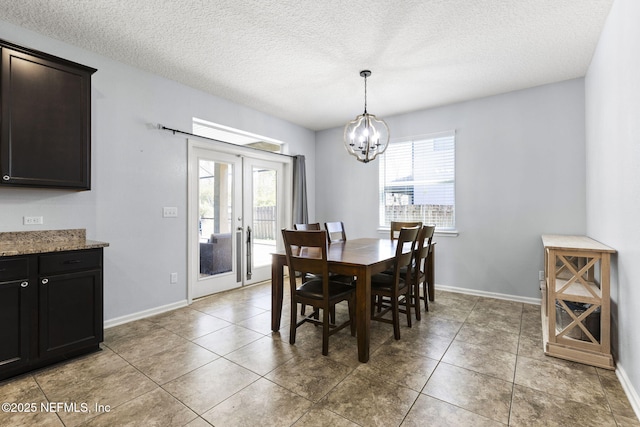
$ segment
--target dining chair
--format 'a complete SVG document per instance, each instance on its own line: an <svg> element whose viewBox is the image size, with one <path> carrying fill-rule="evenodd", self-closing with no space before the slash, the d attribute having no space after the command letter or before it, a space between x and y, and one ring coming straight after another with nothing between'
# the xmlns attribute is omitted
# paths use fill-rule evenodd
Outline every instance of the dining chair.
<svg viewBox="0 0 640 427"><path fill-rule="evenodd" d="M333 243L342 242L347 242L346 234L343 222L327 222L324 224L327 232L328 240L329 244ZM333 280L338 281L355 286L355 282L356 278L354 276L350 276L339 274L330 273Z"/></svg>
<svg viewBox="0 0 640 427"><path fill-rule="evenodd" d="M434 224L428 226L422 226L419 231L416 243L413 260L410 267L401 267L400 271L401 277L405 276L408 270L410 272L409 276L411 291L411 300L404 303L410 303L415 312L416 320L421 320L420 300L425 299L425 311L428 311L428 295L426 275L427 269L427 259L431 250L431 244L435 228ZM423 291L421 296L420 284L423 284ZM427 296L426 300L423 295Z"/></svg>
<svg viewBox="0 0 640 427"><path fill-rule="evenodd" d="M328 234L328 239L330 244L336 242L343 242L347 240L344 226L343 222L324 222L325 228Z"/></svg>
<svg viewBox="0 0 640 427"><path fill-rule="evenodd" d="M428 226L423 226L419 228L413 258L410 266L404 266L400 267L400 277L408 277L410 289L410 298L400 302L400 306L410 305L415 312L416 320L421 320L420 299L420 283L426 276L420 274L422 269L423 257L427 255L427 251L424 247L425 240L429 231ZM384 271L384 274L394 274L394 269ZM381 311L381 304L378 300L378 311Z"/></svg>
<svg viewBox="0 0 640 427"><path fill-rule="evenodd" d="M422 226L418 234L413 261L411 267L411 271L410 276L412 292L411 304L415 312L416 320L421 320L420 300L424 300L425 311L429 311L428 304L429 298L428 283L427 279L428 267L428 258L431 254L432 248L432 241L436 226L434 225ZM402 277L407 271L407 267L402 267L400 271ZM421 292L420 285L422 285L422 294Z"/></svg>
<svg viewBox="0 0 640 427"><path fill-rule="evenodd" d="M327 232L323 230L317 231L300 231L283 229L282 232L285 249L287 264L290 270L289 276L291 299L290 344L295 344L296 332L297 328L307 322L322 326L322 355L328 355L328 337L347 326L351 325L351 335L355 337L355 287L339 282L333 281L328 271L327 253L328 247ZM335 304L347 300L349 319L338 325L330 321L330 311L335 312ZM297 314L297 303L314 307L314 312L298 321ZM295 272L309 272L315 274L313 278L304 281L298 286L295 276ZM320 309L322 313L322 320L318 319Z"/></svg>
<svg viewBox="0 0 640 427"><path fill-rule="evenodd" d="M299 223L294 225L294 230L301 231L314 231L321 230L320 223ZM338 281L350 285L355 286L355 278L352 276L341 275L330 273L332 277L330 278L334 281ZM304 279L308 280L314 277L310 272L302 272L301 274ZM305 316L306 309L306 305L302 303L300 314ZM331 243L329 233L327 233L329 243ZM332 311L332 319L334 314Z"/></svg>
<svg viewBox="0 0 640 427"><path fill-rule="evenodd" d="M411 318L411 267L415 253L416 242L420 227L402 227L397 238L397 244L392 274L380 273L371 276L371 320L379 321L393 324L395 340L400 340L399 313L406 313L408 326L412 327ZM384 317L391 310L392 320ZM377 300L379 309L376 314L374 307ZM410 244L410 251L405 251L405 244ZM405 266L405 275L401 274L401 268ZM404 303L404 311L400 307L400 302Z"/></svg>
<svg viewBox="0 0 640 427"><path fill-rule="evenodd" d="M404 222L390 221L390 238L392 241L398 239L399 233L402 228L422 227L422 222L419 221L415 222ZM382 309L382 302L379 298L376 302L376 307L380 313ZM394 275L393 269L388 269L382 273Z"/></svg>

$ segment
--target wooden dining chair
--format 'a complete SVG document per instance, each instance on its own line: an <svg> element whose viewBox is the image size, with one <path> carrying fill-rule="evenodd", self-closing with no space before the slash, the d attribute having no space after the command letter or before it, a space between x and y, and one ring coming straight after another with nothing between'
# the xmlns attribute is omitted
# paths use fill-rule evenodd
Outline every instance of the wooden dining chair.
<svg viewBox="0 0 640 427"><path fill-rule="evenodd" d="M397 238L397 244L392 274L381 273L373 275L371 279L371 319L374 320L393 324L395 340L400 340L399 313L404 312L407 316L407 326L412 327L411 318L411 267L415 252L416 240L421 227L416 226L401 228ZM374 306L377 300L379 307L379 311L375 313ZM391 310L392 319L383 317ZM405 244L410 244L410 251L405 251ZM405 266L405 275L401 274L401 268ZM404 310L399 306L404 302Z"/></svg>
<svg viewBox="0 0 640 427"><path fill-rule="evenodd" d="M402 267L400 271L401 276L406 275L407 271L411 271L409 275L411 291L411 300L405 303L411 303L411 306L415 311L416 320L421 320L420 300L425 299L425 311L428 311L428 295L426 275L427 263L427 259L430 253L431 247L431 243L436 226L430 225L421 227L418 235L415 248L413 261L410 267ZM421 283L423 286L422 296L420 287ZM423 294L427 296L426 300Z"/></svg>
<svg viewBox="0 0 640 427"><path fill-rule="evenodd" d="M403 228L420 227L422 226L422 222L404 222L390 221L390 240L397 240L399 235L400 230ZM377 298L376 305L378 312L382 312L382 301ZM389 269L382 272L385 274L394 274L393 269Z"/></svg>
<svg viewBox="0 0 640 427"><path fill-rule="evenodd" d="M347 240L344 226L343 222L324 222L325 228L328 234L328 239L330 244L337 242L343 242Z"/></svg>
<svg viewBox="0 0 640 427"><path fill-rule="evenodd" d="M426 226L422 226L418 234L410 275L411 287L411 306L415 311L416 320L421 320L421 315L420 300L425 300L425 311L429 311L428 306L428 298L429 294L427 276L428 263L427 261L432 249L432 241L435 229L435 225L430 225ZM401 277L405 276L407 271L407 267L402 267L400 271ZM420 286L422 284L422 293Z"/></svg>
<svg viewBox="0 0 640 427"><path fill-rule="evenodd" d="M299 223L294 225L294 230L303 231L312 231L321 230L320 223ZM355 278L352 276L341 275L335 274L331 274L331 279L334 281L338 281L350 285L355 286ZM309 279L313 278L313 274L309 272L300 273L304 279ZM302 303L300 314L305 316L306 310L306 305ZM329 243L331 243L329 233L327 233ZM332 311L332 319L334 314Z"/></svg>
<svg viewBox="0 0 640 427"><path fill-rule="evenodd" d="M327 233L329 244L333 243L342 242L347 242L346 234L343 222L326 222L324 225ZM334 281L339 281L343 283L348 284L355 286L355 282L356 278L354 276L350 276L339 274L330 273Z"/></svg>
<svg viewBox="0 0 640 427"><path fill-rule="evenodd" d="M297 328L307 322L313 323L322 326L322 355L328 355L328 337L347 326L351 325L351 334L355 337L355 288L340 282L333 281L329 275L327 257L328 244L326 231L306 231L282 230L287 264L290 270L289 278L291 294L291 303L290 344L295 344L296 332ZM330 321L330 311L335 312L335 304L347 300L349 319L338 325ZM314 312L298 321L297 316L297 303L314 307ZM295 272L310 272L316 276L308 280L303 280L302 284L298 286L295 277ZM322 311L322 320L319 320L319 311Z"/></svg>

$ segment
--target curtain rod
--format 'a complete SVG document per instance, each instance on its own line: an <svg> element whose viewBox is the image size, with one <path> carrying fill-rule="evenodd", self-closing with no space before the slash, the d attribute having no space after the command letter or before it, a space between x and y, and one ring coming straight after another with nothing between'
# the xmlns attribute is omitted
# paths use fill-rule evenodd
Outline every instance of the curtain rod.
<svg viewBox="0 0 640 427"><path fill-rule="evenodd" d="M236 147L246 148L272 154L284 156L291 158L296 158L296 155L291 155L282 153L278 153L250 146L236 144L200 135L194 134L193 133L171 128L166 127L161 124L157 124L157 128L161 130L165 130L173 132L174 136L177 133L200 138L221 143Z"/></svg>

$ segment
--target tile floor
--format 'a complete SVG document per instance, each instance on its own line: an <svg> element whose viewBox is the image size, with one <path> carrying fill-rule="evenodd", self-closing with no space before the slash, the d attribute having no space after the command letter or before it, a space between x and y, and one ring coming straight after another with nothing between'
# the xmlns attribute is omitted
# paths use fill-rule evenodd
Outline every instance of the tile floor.
<svg viewBox="0 0 640 427"><path fill-rule="evenodd" d="M102 351L0 383L0 402L50 403L55 410L18 413L0 412L1 426L335 426L619 426L640 426L614 372L546 357L542 354L539 306L438 291L430 311L410 329L403 326L401 341L394 341L391 325L375 322L372 326L371 358L368 364L357 363L356 341L346 328L330 338L330 356L322 357L320 329L308 324L299 328L295 346L288 345L288 309L285 305L282 331L273 335L270 330L270 287L267 283L202 299L184 308L106 330ZM75 403L77 407L57 407L57 403Z"/></svg>

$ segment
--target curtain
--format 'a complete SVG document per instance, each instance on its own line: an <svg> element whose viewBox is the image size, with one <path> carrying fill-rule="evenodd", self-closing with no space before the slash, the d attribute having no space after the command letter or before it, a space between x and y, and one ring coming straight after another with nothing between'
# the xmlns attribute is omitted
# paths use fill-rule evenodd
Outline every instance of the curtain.
<svg viewBox="0 0 640 427"><path fill-rule="evenodd" d="M293 169L293 215L292 219L294 224L299 223L308 223L307 197L306 186L306 176L305 157L302 155L298 155L294 156Z"/></svg>

